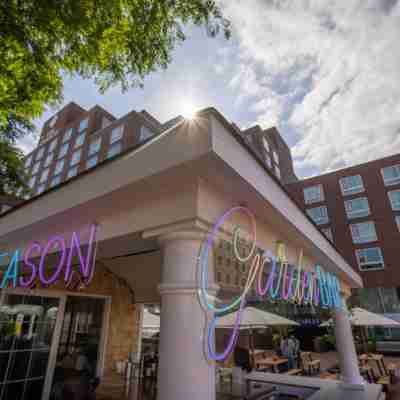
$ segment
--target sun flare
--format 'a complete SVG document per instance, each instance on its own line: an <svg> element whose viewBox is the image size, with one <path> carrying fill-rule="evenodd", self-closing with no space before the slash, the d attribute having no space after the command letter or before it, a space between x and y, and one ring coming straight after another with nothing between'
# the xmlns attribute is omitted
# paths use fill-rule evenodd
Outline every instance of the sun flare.
<svg viewBox="0 0 400 400"><path fill-rule="evenodd" d="M180 111L184 118L187 119L193 119L195 116L196 112L196 108L193 103L189 101L186 101L182 103L182 106Z"/></svg>

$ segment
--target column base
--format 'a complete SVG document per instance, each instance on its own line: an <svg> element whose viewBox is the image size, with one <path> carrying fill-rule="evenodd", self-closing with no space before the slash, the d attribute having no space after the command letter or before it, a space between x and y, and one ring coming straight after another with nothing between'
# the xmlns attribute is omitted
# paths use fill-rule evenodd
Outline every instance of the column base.
<svg viewBox="0 0 400 400"><path fill-rule="evenodd" d="M340 388L347 391L364 391L365 389L365 384L354 384L341 382L339 385Z"/></svg>

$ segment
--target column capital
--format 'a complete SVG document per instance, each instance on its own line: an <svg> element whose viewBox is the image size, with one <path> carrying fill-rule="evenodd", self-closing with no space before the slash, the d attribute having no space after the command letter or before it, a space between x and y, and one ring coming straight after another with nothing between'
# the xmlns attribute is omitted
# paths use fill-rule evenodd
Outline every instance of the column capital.
<svg viewBox="0 0 400 400"><path fill-rule="evenodd" d="M204 240L207 236L210 230L210 226L204 222L199 219L192 219L151 229L142 232L142 237L145 239L152 238L156 238L162 244L169 241L174 240Z"/></svg>

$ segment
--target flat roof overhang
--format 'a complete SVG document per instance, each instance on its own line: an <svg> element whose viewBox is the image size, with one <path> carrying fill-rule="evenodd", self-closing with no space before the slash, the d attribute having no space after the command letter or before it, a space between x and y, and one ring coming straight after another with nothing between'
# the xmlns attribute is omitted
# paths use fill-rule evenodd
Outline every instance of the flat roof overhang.
<svg viewBox="0 0 400 400"><path fill-rule="evenodd" d="M142 237L141 232L161 226L201 218L209 222L215 221L218 216L197 202L197 181L202 179L228 193L239 204L244 202L253 210L257 217L267 223L276 230L291 236L298 245L311 255L328 270L335 273L350 287L362 287L362 280L307 216L300 209L277 180L268 173L265 168L243 144L230 124L215 109L207 109L200 113L195 121L183 121L140 147L132 150L33 199L3 215L0 219L0 250L14 248L33 240L44 240L54 232L66 234L77 228L74 224L87 224L98 221L102 226L100 241L102 250L98 255L106 257L116 254L117 249L121 254L129 250L153 249L157 247L156 242ZM163 202L145 202L149 193L153 194ZM177 207L167 208L169 202L178 202ZM148 211L149 218L144 218L144 210Z"/></svg>

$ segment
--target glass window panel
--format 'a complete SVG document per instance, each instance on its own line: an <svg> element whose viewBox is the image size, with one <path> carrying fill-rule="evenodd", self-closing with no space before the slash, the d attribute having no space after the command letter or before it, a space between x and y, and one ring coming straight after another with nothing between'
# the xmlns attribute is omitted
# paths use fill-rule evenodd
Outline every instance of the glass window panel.
<svg viewBox="0 0 400 400"><path fill-rule="evenodd" d="M36 162L33 167L32 170L32 174L36 174L38 171L40 166L40 162Z"/></svg>
<svg viewBox="0 0 400 400"><path fill-rule="evenodd" d="M362 178L359 174L354 176L350 176L341 178L339 181L341 189L343 195L348 195L362 192L364 191L364 187Z"/></svg>
<svg viewBox="0 0 400 400"><path fill-rule="evenodd" d="M63 138L63 142L65 142L69 141L71 137L73 132L73 128L69 128L65 133Z"/></svg>
<svg viewBox="0 0 400 400"><path fill-rule="evenodd" d="M345 201L345 206L347 217L350 218L348 219L368 216L370 214L370 210L369 206L368 199L364 197L360 198L357 198Z"/></svg>
<svg viewBox="0 0 400 400"><path fill-rule="evenodd" d="M59 174L63 171L64 163L64 159L62 159L57 162L54 172L54 175L58 175Z"/></svg>
<svg viewBox="0 0 400 400"><path fill-rule="evenodd" d="M45 146L43 146L37 151L36 155L35 160L39 160L43 157L45 149Z"/></svg>
<svg viewBox="0 0 400 400"><path fill-rule="evenodd" d="M89 118L88 117L82 120L81 121L79 125L79 132L83 132L86 128L87 130Z"/></svg>
<svg viewBox="0 0 400 400"><path fill-rule="evenodd" d="M88 169L92 168L97 164L98 160L98 156L97 155L90 157L86 162L86 169Z"/></svg>
<svg viewBox="0 0 400 400"><path fill-rule="evenodd" d="M58 140L56 139L55 139L50 143L49 148L48 152L49 150L49 152L53 152L55 149L57 145Z"/></svg>
<svg viewBox="0 0 400 400"><path fill-rule="evenodd" d="M75 146L75 148L82 146L85 140L85 133L81 133L80 135L76 137Z"/></svg>
<svg viewBox="0 0 400 400"><path fill-rule="evenodd" d="M279 164L279 157L277 152L275 151L273 151L273 157L276 164Z"/></svg>
<svg viewBox="0 0 400 400"><path fill-rule="evenodd" d="M384 263L382 253L380 247L372 247L374 248L369 248L356 250L356 255L360 269L363 270L380 269L384 269Z"/></svg>
<svg viewBox="0 0 400 400"><path fill-rule="evenodd" d="M397 191L390 191L388 194L391 204L392 210L400 210L400 190L395 190Z"/></svg>
<svg viewBox="0 0 400 400"><path fill-rule="evenodd" d="M100 137L91 142L89 148L89 156L94 154L98 152L99 152L101 146L101 142L102 138Z"/></svg>
<svg viewBox="0 0 400 400"><path fill-rule="evenodd" d="M67 179L69 179L77 175L78 169L78 167L76 166L74 167L73 167L68 170Z"/></svg>
<svg viewBox="0 0 400 400"><path fill-rule="evenodd" d="M71 162L71 166L76 164L79 163L81 156L81 149L80 149L76 151L72 154Z"/></svg>
<svg viewBox="0 0 400 400"><path fill-rule="evenodd" d="M28 184L31 189L34 187L36 179L36 176L32 176L34 177L30 177L32 178L30 179Z"/></svg>
<svg viewBox="0 0 400 400"><path fill-rule="evenodd" d="M53 153L49 153L46 158L44 164L45 167L48 167L51 163L53 161L54 155Z"/></svg>
<svg viewBox="0 0 400 400"><path fill-rule="evenodd" d="M265 151L269 152L270 150L269 144L265 137L263 137L262 140Z"/></svg>
<svg viewBox="0 0 400 400"><path fill-rule="evenodd" d="M364 222L350 225L350 228L354 244L355 243L366 243L370 242L375 241L377 240L377 236L374 222L370 221L366 222Z"/></svg>
<svg viewBox="0 0 400 400"><path fill-rule="evenodd" d="M329 222L329 218L327 208L326 206L320 206L322 207L317 207L309 209L306 210L307 213L311 218L317 225L325 224Z"/></svg>
<svg viewBox="0 0 400 400"><path fill-rule="evenodd" d="M275 170L276 176L279 178L277 179L281 179L281 173L280 169L276 164L275 166Z"/></svg>
<svg viewBox="0 0 400 400"><path fill-rule="evenodd" d="M40 183L42 183L46 182L47 179L49 174L49 168L48 168L44 170L43 171L40 178Z"/></svg>
<svg viewBox="0 0 400 400"><path fill-rule="evenodd" d="M265 161L268 167L271 168L272 168L272 163L271 158L267 153L265 156Z"/></svg>
<svg viewBox="0 0 400 400"><path fill-rule="evenodd" d="M45 188L45 184L42 184L38 186L37 190L37 194L40 194L44 192Z"/></svg>
<svg viewBox="0 0 400 400"><path fill-rule="evenodd" d="M140 140L141 142L154 136L154 132L150 130L147 126L141 126L140 136Z"/></svg>
<svg viewBox="0 0 400 400"><path fill-rule="evenodd" d="M394 165L396 166L391 166L383 168L381 171L385 185L388 186L400 183L400 165Z"/></svg>
<svg viewBox="0 0 400 400"><path fill-rule="evenodd" d="M118 141L122 138L123 134L123 132L124 126L122 125L119 126L113 129L111 133L110 144L112 144Z"/></svg>
<svg viewBox="0 0 400 400"><path fill-rule="evenodd" d="M62 145L59 152L58 157L58 158L62 158L67 154L69 146L69 143L66 143Z"/></svg>
<svg viewBox="0 0 400 400"><path fill-rule="evenodd" d="M314 203L316 202L320 202L324 200L324 194L322 185L316 185L314 186L308 187L303 189L305 203L308 204Z"/></svg>
<svg viewBox="0 0 400 400"><path fill-rule="evenodd" d="M53 177L51 181L51 187L53 187L57 185L61 182L61 175L56 175L58 176Z"/></svg>
<svg viewBox="0 0 400 400"><path fill-rule="evenodd" d="M110 147L107 154L107 158L110 158L120 153L122 149L122 145L121 142L116 142L118 143L115 143L111 146Z"/></svg>

